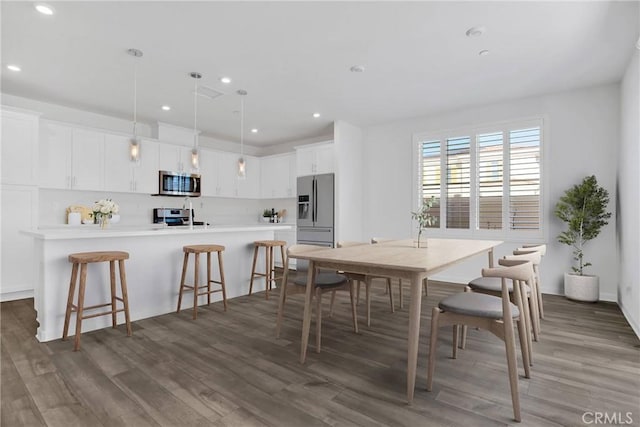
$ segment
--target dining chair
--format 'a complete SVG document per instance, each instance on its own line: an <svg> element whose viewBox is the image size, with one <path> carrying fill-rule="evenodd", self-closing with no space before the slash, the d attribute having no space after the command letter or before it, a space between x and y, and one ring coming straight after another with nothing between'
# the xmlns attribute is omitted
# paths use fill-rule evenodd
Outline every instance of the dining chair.
<svg viewBox="0 0 640 427"><path fill-rule="evenodd" d="M374 278L381 278L387 280L387 289L391 290L391 278L372 276L356 273L345 272L344 274L350 279L357 284L356 299L356 305L359 301L358 297L360 288L360 283L365 283L366 311L366 316L367 326L370 327L371 317L371 294L370 289ZM355 246L368 245L368 243L348 241L340 241L336 244L338 248ZM392 313L394 313L394 303L392 295L390 291L390 305ZM333 301L336 294L332 294L332 299L331 304L333 307Z"/></svg>
<svg viewBox="0 0 640 427"><path fill-rule="evenodd" d="M338 290L348 290L350 295L354 333L358 333L357 313L356 308L354 283L346 276L333 271L320 270L316 272L315 281L315 288L311 296L316 298L316 352L320 352L321 346L322 296L324 293L331 292ZM276 333L276 337L279 338L283 319L284 307L288 295L305 294L308 277L306 263L297 263L297 272L292 275L289 269L289 259L291 255L298 255L306 252L324 249L323 247L311 245L300 244L288 246L286 259L284 265L284 275L282 288L280 292L279 304L277 314Z"/></svg>
<svg viewBox="0 0 640 427"><path fill-rule="evenodd" d="M534 265L534 269L536 276L536 293L539 310L540 319L544 319L544 309L541 289L540 274L540 270L539 265ZM543 259L546 254L546 244L526 244L519 248L514 251L514 255L528 253L534 251L538 251Z"/></svg>
<svg viewBox="0 0 640 427"><path fill-rule="evenodd" d="M438 329L442 326L453 325L453 333L452 358L457 358L457 341L460 324L487 330L505 342L506 355L513 410L515 421L521 421L520 404L518 390L517 356L515 346L514 321L517 325L525 376L530 379L530 366L528 346L525 328L524 306L522 297L523 283L531 281L533 274L533 266L531 262L527 261L512 266L489 268L482 269L482 276L499 278L501 282L501 288L500 297L496 296L472 292L456 293L445 298L432 310L430 343L428 360L427 391L432 390L437 348ZM515 304L511 302L509 287L513 289L515 296ZM510 286L507 281L512 281Z"/></svg>
<svg viewBox="0 0 640 427"><path fill-rule="evenodd" d="M524 312L526 337L528 342L529 360L533 364L533 358L532 341L539 341L539 322L537 304L537 300L535 290L535 274L533 271L533 266L540 262L540 254L534 252L529 254L505 256L497 262L503 266L510 266L519 264L525 262L530 262L532 265L532 275L529 279L522 287L522 298L524 303L522 309ZM473 292L496 296L500 296L502 289L502 282L500 278L492 277L479 277L469 282L464 292ZM511 300L516 301L516 296L512 284L508 282L507 287ZM466 346L466 340L467 328L463 328L462 333L460 348L464 349Z"/></svg>

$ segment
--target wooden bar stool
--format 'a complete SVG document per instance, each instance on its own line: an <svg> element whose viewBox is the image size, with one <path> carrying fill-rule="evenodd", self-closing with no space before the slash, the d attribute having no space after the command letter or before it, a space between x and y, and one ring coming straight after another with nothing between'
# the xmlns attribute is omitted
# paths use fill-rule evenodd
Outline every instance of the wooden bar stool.
<svg viewBox="0 0 640 427"><path fill-rule="evenodd" d="M117 328L117 312L124 312L127 332L127 336L131 336L132 332L130 320L128 299L124 261L129 258L129 253L118 251L106 251L104 252L93 252L77 253L69 255L68 259L72 264L72 271L67 302L62 340L66 340L72 311L76 313L76 321L74 351L80 349L80 340L82 320L99 316L112 314L112 328ZM84 303L87 272L87 263L110 262L110 276L111 302L92 306L85 307ZM116 283L115 264L118 260L122 298L116 296ZM111 310L95 314L85 315L84 311L108 306L111 306ZM77 304L73 303L78 273L80 269L80 281ZM116 309L116 301L123 302L123 308Z"/></svg>
<svg viewBox="0 0 640 427"><path fill-rule="evenodd" d="M207 295L207 305L211 304L211 293L222 292L223 297L224 311L227 310L226 292L222 257L222 253L226 247L214 244L208 245L188 245L183 247L184 257L183 264L177 309L177 313L180 312L182 300L183 292L194 291L193 310L193 320L197 319L198 296ZM199 279L199 258L202 253L207 253L207 278L206 285L202 285L202 287L206 286L206 290L199 292L200 288ZM186 275L188 267L189 254L194 254L195 261L194 264L194 278L193 285L189 285L185 284ZM217 254L219 268L220 280L212 280L211 261L213 251ZM211 282L220 285L221 289L211 290Z"/></svg>
<svg viewBox="0 0 640 427"><path fill-rule="evenodd" d="M254 252L250 284L249 295L252 295L254 277L265 277L266 282L265 283L266 299L269 300L269 292L272 288L272 283L278 279L282 279L283 275L277 276L275 275L274 258L274 247L280 247L281 259L284 267L285 263L285 255L284 248L287 242L279 240L263 240L254 242ZM259 250L261 247L265 248L265 273L256 272L256 264Z"/></svg>

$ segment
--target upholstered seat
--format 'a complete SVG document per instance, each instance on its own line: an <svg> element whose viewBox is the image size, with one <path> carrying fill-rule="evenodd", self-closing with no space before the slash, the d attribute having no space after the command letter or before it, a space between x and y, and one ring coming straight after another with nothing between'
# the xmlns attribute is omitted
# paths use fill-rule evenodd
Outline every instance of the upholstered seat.
<svg viewBox="0 0 640 427"><path fill-rule="evenodd" d="M474 279L468 283L468 287L472 289L470 290L476 291L501 292L502 288L501 278L487 277L479 277ZM509 293L513 292L513 285L511 281L507 283ZM530 293L531 289L527 286L525 286L528 296Z"/></svg>
<svg viewBox="0 0 640 427"><path fill-rule="evenodd" d="M334 293L338 290L347 290L350 294L352 317L354 332L358 333L357 315L355 299L355 291L353 282L348 276L331 271L316 271L314 282L314 288L311 294L313 298L316 298L316 352L320 353L321 347L321 333L322 311L321 301L323 293L330 292ZM289 257L292 255L299 255L309 252L323 249L323 247L303 244L291 245L287 250L287 254L284 264L284 270L283 285L280 294L276 326L276 337L279 338L283 319L284 307L287 297L296 294L303 294L307 291L308 270L301 266L307 266L307 263L297 263L298 270L295 278L290 278L289 263Z"/></svg>
<svg viewBox="0 0 640 427"><path fill-rule="evenodd" d="M319 287L324 289L334 287L340 287L344 285L349 279L344 275L336 273L322 272L316 275L315 282L316 287ZM299 275L292 280L294 284L302 286L306 286L307 280L307 275Z"/></svg>
<svg viewBox="0 0 640 427"><path fill-rule="evenodd" d="M438 307L444 311L463 315L495 319L500 319L503 317L502 300L500 297L477 293L470 293L468 292L455 294L448 297L439 302ZM511 314L514 319L518 318L520 314L517 306L511 303Z"/></svg>
<svg viewBox="0 0 640 427"><path fill-rule="evenodd" d="M453 325L453 359L457 357L457 344L460 325L480 328L488 331L504 341L514 417L515 421L521 421L521 416L518 383L517 360L515 346L514 324L517 326L525 377L530 378L529 339L525 325L527 312L521 293L524 288L522 284L533 281L533 262L517 260L513 265L500 268L482 269L482 277L499 278L501 285L499 296L470 292L455 294L445 298L432 311L427 383L427 391L432 390L437 350L438 331L441 326ZM510 281L515 304L511 302L507 286Z"/></svg>

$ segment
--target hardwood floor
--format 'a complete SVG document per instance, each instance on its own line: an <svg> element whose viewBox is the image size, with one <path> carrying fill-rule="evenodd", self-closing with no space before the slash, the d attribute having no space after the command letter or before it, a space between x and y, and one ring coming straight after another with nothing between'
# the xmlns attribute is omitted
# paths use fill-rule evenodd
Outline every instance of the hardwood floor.
<svg viewBox="0 0 640 427"><path fill-rule="evenodd" d="M321 354L311 347L305 366L299 363L300 334L303 296L288 298L281 339L275 340L277 297L266 301L261 294L230 300L228 312L222 312L222 303L200 307L197 321L192 320L190 310L134 322L133 337L126 337L124 325L83 334L80 352L72 352L73 341L40 343L34 338L36 323L32 299L1 303L1 426L206 426L420 426L443 425L488 426L513 424L503 342L484 331L469 330L466 350L459 352L457 361L450 359L451 334L448 329L441 331L433 392L425 391L429 331L431 307L445 296L460 289L450 285L430 284L429 297L424 299L416 395L413 405L406 405L406 336L409 304L392 315L381 283L374 285L371 328L365 327L363 300L359 305L360 334L353 334L348 294L339 292L333 318L328 317L329 296L325 296ZM561 297L545 295L545 315L540 342L534 343L534 363L531 380L523 379L520 358L520 393L523 422L519 425L585 425L582 414L600 412L632 420L631 424L640 426L640 343L614 303L591 304L571 302ZM594 415L587 414L585 420L593 423Z"/></svg>

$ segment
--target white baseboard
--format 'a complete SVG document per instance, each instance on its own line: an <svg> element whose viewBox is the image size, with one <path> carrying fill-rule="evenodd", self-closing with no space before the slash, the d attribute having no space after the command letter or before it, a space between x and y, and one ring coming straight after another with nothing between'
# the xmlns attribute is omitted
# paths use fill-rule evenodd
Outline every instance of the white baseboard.
<svg viewBox="0 0 640 427"><path fill-rule="evenodd" d="M624 305L618 304L624 316L638 338L640 338L640 324L636 318L635 320L629 311L628 311Z"/></svg>
<svg viewBox="0 0 640 427"><path fill-rule="evenodd" d="M34 292L32 288L28 290L13 291L3 292L0 295L0 302L4 302L23 299L32 298L34 297Z"/></svg>

